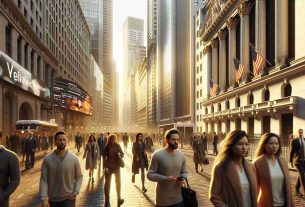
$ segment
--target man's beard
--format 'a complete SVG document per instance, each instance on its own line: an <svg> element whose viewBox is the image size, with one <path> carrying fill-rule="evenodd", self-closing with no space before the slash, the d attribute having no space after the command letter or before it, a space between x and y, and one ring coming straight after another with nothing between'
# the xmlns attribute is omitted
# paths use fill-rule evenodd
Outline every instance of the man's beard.
<svg viewBox="0 0 305 207"><path fill-rule="evenodd" d="M178 144L176 143L173 144L169 143L168 144L171 149L177 149L178 148Z"/></svg>
<svg viewBox="0 0 305 207"><path fill-rule="evenodd" d="M56 147L58 148L56 149L61 150L65 150L66 146L67 145L62 144Z"/></svg>

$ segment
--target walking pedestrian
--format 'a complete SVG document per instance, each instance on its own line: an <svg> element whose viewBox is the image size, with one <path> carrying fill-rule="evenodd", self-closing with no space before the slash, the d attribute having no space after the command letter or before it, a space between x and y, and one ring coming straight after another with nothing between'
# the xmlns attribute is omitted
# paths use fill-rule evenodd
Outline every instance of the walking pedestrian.
<svg viewBox="0 0 305 207"><path fill-rule="evenodd" d="M218 154L218 134L217 136L216 132L214 132L213 141L213 154L217 156Z"/></svg>
<svg viewBox="0 0 305 207"><path fill-rule="evenodd" d="M84 153L83 158L86 158L86 170L89 170L89 180L90 180L92 176L92 184L94 181L94 169L96 169L97 165L97 163L100 157L100 153L98 143L97 145L96 139L94 135L90 135L88 141L88 142L86 145Z"/></svg>
<svg viewBox="0 0 305 207"><path fill-rule="evenodd" d="M223 141L223 144L220 152L216 158L212 173L209 196L212 203L215 207L229 206L230 207L257 207L257 183L254 165L245 159L248 153L249 149L248 137L244 131L234 130L229 133Z"/></svg>
<svg viewBox="0 0 305 207"><path fill-rule="evenodd" d="M49 143L47 138L45 134L44 132L41 138L42 150L44 150L45 155L46 154L48 150L49 146Z"/></svg>
<svg viewBox="0 0 305 207"><path fill-rule="evenodd" d="M146 138L145 136L144 142L145 146L145 150L148 155L149 159L151 159L151 155L153 152L153 147L154 145L153 140L150 135L150 133Z"/></svg>
<svg viewBox="0 0 305 207"><path fill-rule="evenodd" d="M107 147L106 145L105 152L105 182L104 186L105 194L105 207L110 207L110 200L109 193L110 195L111 178L113 173L115 176L116 187L117 197L117 202L118 206L120 206L124 203L124 199L121 198L121 186L120 165L120 159L122 159L124 155L120 145L118 144L117 143L117 138L115 134L113 134L108 137Z"/></svg>
<svg viewBox="0 0 305 207"><path fill-rule="evenodd" d="M103 170L104 168L104 164L105 160L104 162L105 154L105 149L107 144L107 140L103 133L101 133L100 136L97 141L99 147L100 153L99 162L99 166L101 166L101 157L103 160Z"/></svg>
<svg viewBox="0 0 305 207"><path fill-rule="evenodd" d="M206 132L203 132L202 136L201 137L204 150L207 155L208 153L208 146L207 148L208 141L207 137Z"/></svg>
<svg viewBox="0 0 305 207"><path fill-rule="evenodd" d="M48 135L48 140L51 150L52 151L53 151L54 139L53 135L50 133L49 137Z"/></svg>
<svg viewBox="0 0 305 207"><path fill-rule="evenodd" d="M156 151L152 157L151 163L148 170L147 177L150 181L157 182L156 191L156 206L163 206L182 207L184 206L182 197L181 192L181 187L184 183L183 177L187 178L186 158L183 153L179 150L177 150L178 146L179 136L179 131L174 128L166 131L165 136L166 147Z"/></svg>
<svg viewBox="0 0 305 207"><path fill-rule="evenodd" d="M25 149L26 157L26 161L25 166L26 164L26 169L33 168L35 163L35 152L37 148L37 140L31 131L29 134L25 142Z"/></svg>
<svg viewBox="0 0 305 207"><path fill-rule="evenodd" d="M66 149L67 139L64 131L58 131L55 135L55 146L58 148L44 158L41 169L40 188L40 192L39 192L42 203L42 207L75 207L76 197L79 193L81 186L83 177L78 157Z"/></svg>
<svg viewBox="0 0 305 207"><path fill-rule="evenodd" d="M16 152L14 153L18 154L18 149L20 145L20 139L18 135L17 136L17 132L13 132L15 133L9 137L10 147L11 151Z"/></svg>
<svg viewBox="0 0 305 207"><path fill-rule="evenodd" d="M124 146L124 151L126 152L128 144L129 139L127 133L125 133L122 138Z"/></svg>
<svg viewBox="0 0 305 207"><path fill-rule="evenodd" d="M273 133L265 133L261 138L258 144L256 156L254 163L256 170L256 175L258 183L258 187L261 192L258 199L258 207L273 206L278 206L293 207L294 205L291 189L290 176L288 167L287 162L284 158L280 157L281 153L281 148L280 137Z"/></svg>
<svg viewBox="0 0 305 207"><path fill-rule="evenodd" d="M298 178L297 182L295 186L295 194L299 196L303 196L303 195L300 191L301 185L303 189L304 194L305 192L305 140L303 134L303 129L298 129L298 137L292 140L291 144L290 159L291 166L296 168L298 172Z"/></svg>
<svg viewBox="0 0 305 207"><path fill-rule="evenodd" d="M200 140L200 138L195 137L193 140L193 145L192 143L194 153L193 158L193 160L195 164L195 170L198 174L199 173L198 169L198 165L200 165L201 167L201 172L203 172L203 167L201 166L205 163L205 154L204 149Z"/></svg>
<svg viewBox="0 0 305 207"><path fill-rule="evenodd" d="M76 147L78 151L79 154L80 150L80 149L82 145L82 138L79 132L77 132L77 135L75 137L75 141Z"/></svg>
<svg viewBox="0 0 305 207"><path fill-rule="evenodd" d="M2 145L0 143L0 206L3 207L8 207L9 205L9 198L10 196L15 190L18 186L20 182L20 178L19 161L17 155L13 152L7 149ZM0 136L0 140L2 139Z"/></svg>
<svg viewBox="0 0 305 207"><path fill-rule="evenodd" d="M139 174L139 169L141 169L141 175L142 187L142 191L143 193L147 192L147 189L145 187L145 167L147 170L148 166L148 162L147 155L145 151L145 145L143 141L143 135L142 133L138 133L136 136L136 142L133 143L132 150L133 157L132 164L132 183L136 182L135 181L135 175L138 174Z"/></svg>

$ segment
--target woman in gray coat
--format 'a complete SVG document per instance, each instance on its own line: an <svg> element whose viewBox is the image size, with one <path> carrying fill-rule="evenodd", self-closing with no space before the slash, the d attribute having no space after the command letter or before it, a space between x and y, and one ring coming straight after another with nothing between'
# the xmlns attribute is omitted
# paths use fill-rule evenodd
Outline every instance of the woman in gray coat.
<svg viewBox="0 0 305 207"><path fill-rule="evenodd" d="M97 143L96 139L94 135L90 135L89 138L87 145L86 143L85 151L83 157L84 158L86 158L86 170L89 170L89 178L90 180L92 176L92 182L94 182L93 173L94 175L94 169L98 168L97 167L97 165L99 158L100 153L99 151L99 147Z"/></svg>

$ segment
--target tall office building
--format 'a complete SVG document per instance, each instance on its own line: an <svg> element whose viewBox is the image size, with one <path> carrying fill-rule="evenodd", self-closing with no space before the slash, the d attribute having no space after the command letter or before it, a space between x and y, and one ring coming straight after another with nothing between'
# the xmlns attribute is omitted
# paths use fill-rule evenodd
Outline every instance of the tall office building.
<svg viewBox="0 0 305 207"><path fill-rule="evenodd" d="M128 109L123 111L123 126L125 123L126 127L129 123L134 123L135 115L135 89L134 80L137 66L142 59L146 57L146 48L144 45L144 20L132 17L127 17L124 23L123 28L123 66L124 64L123 73L123 88L125 89L124 93L126 97L124 97L123 104L123 109Z"/></svg>
<svg viewBox="0 0 305 207"><path fill-rule="evenodd" d="M157 121L156 117L157 111L157 72L156 61L157 63L156 54L156 48L157 26L157 0L148 0L147 5L147 57L146 61L147 61L146 65L147 69L147 124L148 128L152 131L157 131Z"/></svg>
<svg viewBox="0 0 305 207"><path fill-rule="evenodd" d="M157 71L158 75L157 106L157 119L161 132L172 127L176 127L182 131L184 135L182 138L187 137L192 133L193 129L192 117L191 82L192 81L190 65L190 7L191 1L179 0L159 0L157 3Z"/></svg>
<svg viewBox="0 0 305 207"><path fill-rule="evenodd" d="M103 27L103 21L102 17L103 9L103 1L101 0L80 0L80 4L81 6L89 28L91 36L90 37L90 51L99 67L102 69L103 57L102 51L103 43L102 37Z"/></svg>
<svg viewBox="0 0 305 207"><path fill-rule="evenodd" d="M113 5L113 0L80 0L80 2L89 26L91 34L91 40L90 49L92 54L103 73L104 77L103 84L104 84L103 117L103 122L109 126L117 125L113 123L118 119L115 110L115 106L117 105L114 95L115 91L114 90L116 86L114 84L115 73L113 63L112 46L113 48L112 37L113 33L112 28L113 19L112 15Z"/></svg>
<svg viewBox="0 0 305 207"><path fill-rule="evenodd" d="M64 1L55 0L53 1L45 1L44 10L44 17L45 21L44 30L44 40L45 44L51 51L59 62L59 68L57 71L55 80L59 80L59 82L53 82L59 84L67 80L66 84L62 84L63 87L68 86L74 88L75 91L81 91L82 100L89 96L88 91L90 91L90 67L90 31L78 0ZM60 126L66 127L66 130L83 130L86 124L84 118L86 113L80 113L74 110L68 110L66 107L57 106L55 112L55 119ZM72 89L64 89L66 93ZM74 109L75 106L71 107ZM88 111L89 114L92 113Z"/></svg>

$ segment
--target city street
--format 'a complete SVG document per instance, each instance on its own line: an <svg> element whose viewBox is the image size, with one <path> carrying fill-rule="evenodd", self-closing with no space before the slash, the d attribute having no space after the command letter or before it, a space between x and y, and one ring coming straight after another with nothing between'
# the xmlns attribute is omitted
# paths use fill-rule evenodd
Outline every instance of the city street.
<svg viewBox="0 0 305 207"><path fill-rule="evenodd" d="M124 206L136 207L145 206L145 207L154 206L154 189L155 183L146 180L146 188L149 190L144 195L141 191L141 186L140 175L137 175L135 185L131 181L131 163L130 144L124 159L127 166L122 171L122 197L125 201ZM39 153L37 155L37 161L34 168L27 171L22 171L22 176L20 185L13 194L11 198L10 206L15 207L22 207L20 206L28 207L39 206L39 202L38 193L39 189L40 169L42 162L43 154ZM84 176L84 178L80 194L77 198L77 206L104 206L103 193L103 175L102 171L95 172L95 182L92 184L89 180L88 172L84 168L86 160L82 159L83 151L76 155L78 155L80 159ZM208 198L208 192L211 169L214 156L209 156L211 163L208 165L204 166L204 172L199 174L195 173L192 157L192 151L189 149L182 149L187 158L187 165L189 173L189 181L190 185L197 193L197 197L199 202L199 206L212 206ZM114 177L112 180L111 193L110 197L112 206L116 206L116 195L114 181ZM305 200L298 197L295 197L296 206L304 206ZM292 183L294 184L296 179L296 172L291 172ZM21 169L24 169L24 163L21 163ZM76 150L72 148L72 152L76 153Z"/></svg>

